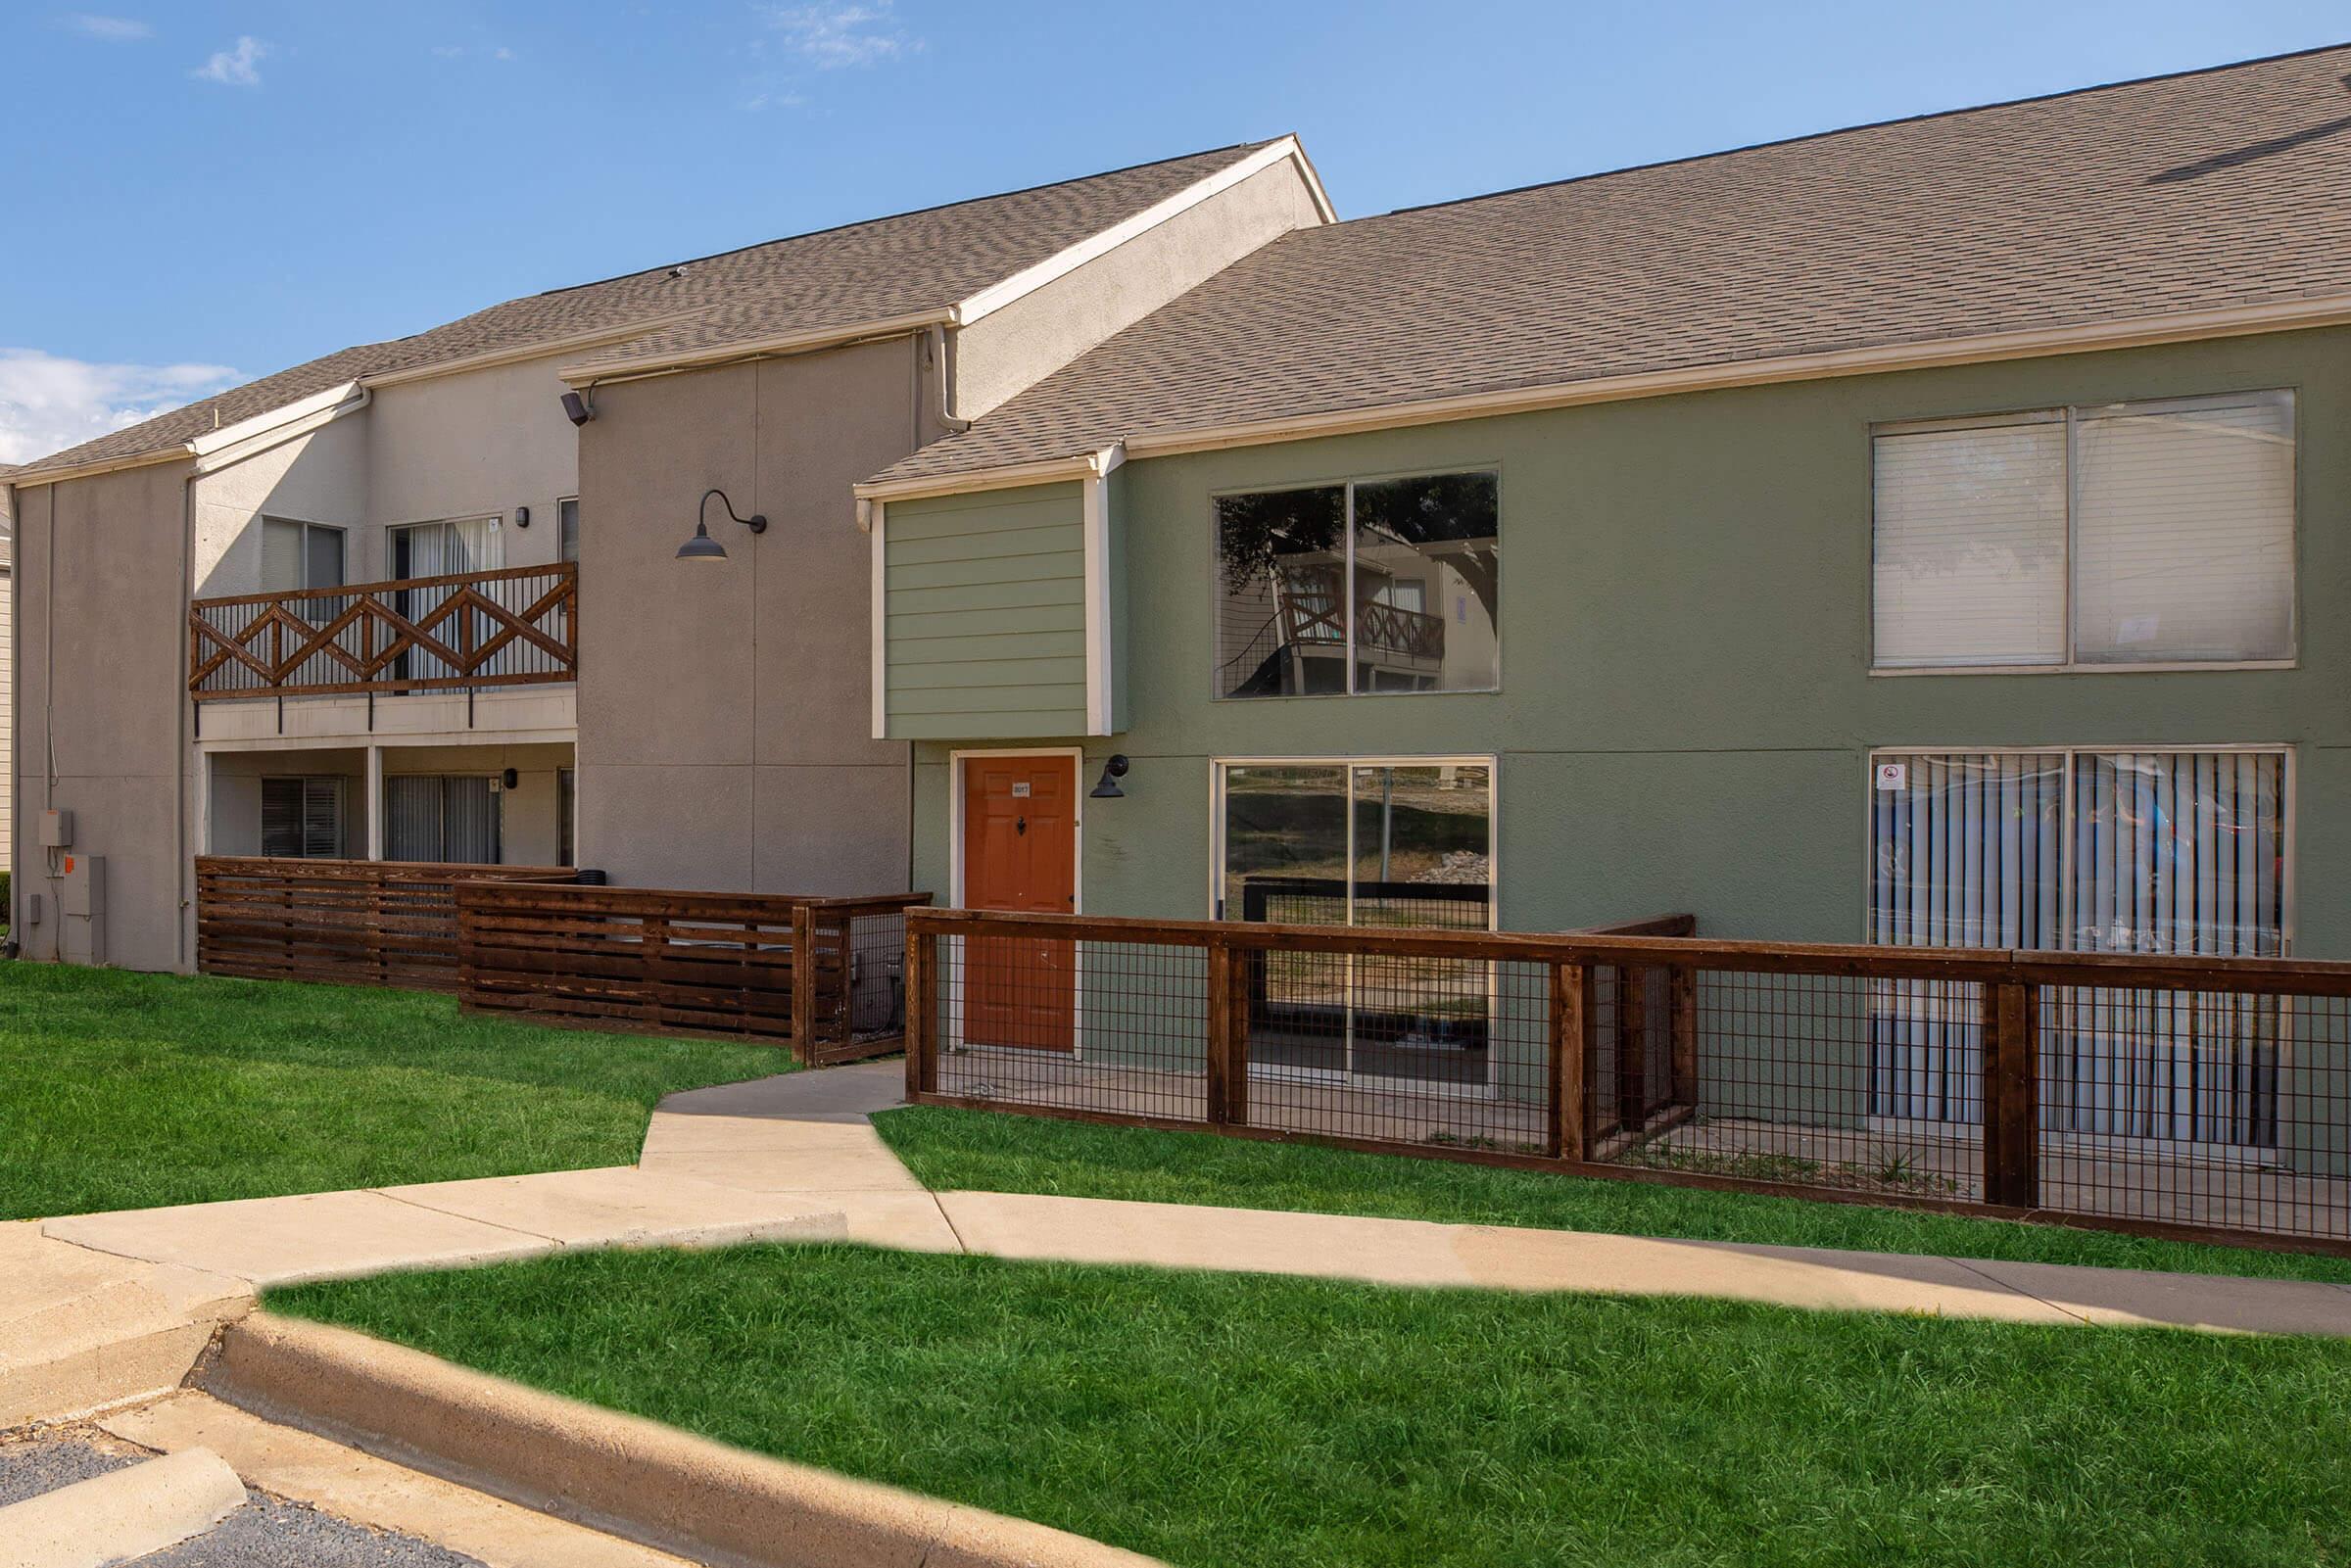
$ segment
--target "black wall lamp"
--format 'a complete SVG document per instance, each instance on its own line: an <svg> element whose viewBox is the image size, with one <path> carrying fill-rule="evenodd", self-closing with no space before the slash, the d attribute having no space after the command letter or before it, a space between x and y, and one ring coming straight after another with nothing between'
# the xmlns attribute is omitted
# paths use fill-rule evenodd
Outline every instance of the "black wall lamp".
<svg viewBox="0 0 2351 1568"><path fill-rule="evenodd" d="M1125 793L1116 782L1128 774L1130 766L1128 758L1123 754L1113 754L1106 761L1099 781L1089 793L1089 797L1098 799L1123 798Z"/></svg>
<svg viewBox="0 0 2351 1568"><path fill-rule="evenodd" d="M746 518L736 514L730 499L721 489L714 488L705 492L697 508L697 521L695 535L678 549L676 558L682 560L725 560L728 554L721 544L709 536L706 525L706 502L714 497L720 499L730 519L747 528L754 535L764 533L768 522L764 515L754 513Z"/></svg>

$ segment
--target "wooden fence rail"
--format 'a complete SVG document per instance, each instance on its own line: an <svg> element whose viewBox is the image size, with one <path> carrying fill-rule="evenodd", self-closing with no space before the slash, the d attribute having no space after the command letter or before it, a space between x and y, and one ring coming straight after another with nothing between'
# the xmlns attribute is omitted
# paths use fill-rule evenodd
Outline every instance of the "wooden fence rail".
<svg viewBox="0 0 2351 1568"><path fill-rule="evenodd" d="M189 608L189 693L194 700L435 690L570 682L576 680L579 631L576 564L555 563L313 590L198 599Z"/></svg>
<svg viewBox="0 0 2351 1568"><path fill-rule="evenodd" d="M575 874L565 868L202 856L196 858L198 968L204 973L245 977L455 991L458 982L458 919L454 887L459 880L567 880Z"/></svg>
<svg viewBox="0 0 2351 1568"><path fill-rule="evenodd" d="M919 909L907 921L907 1095L917 1102L1229 1133L1636 1179L2032 1218L2204 1240L2351 1255L2351 963L1701 940L1687 915L1559 934L1149 921Z"/></svg>
<svg viewBox="0 0 2351 1568"><path fill-rule="evenodd" d="M831 898L486 881L461 883L456 897L461 1004L468 1010L628 1031L760 1040L791 1046L808 1065L829 1065L895 1051L903 1039L903 913L930 900L928 893Z"/></svg>

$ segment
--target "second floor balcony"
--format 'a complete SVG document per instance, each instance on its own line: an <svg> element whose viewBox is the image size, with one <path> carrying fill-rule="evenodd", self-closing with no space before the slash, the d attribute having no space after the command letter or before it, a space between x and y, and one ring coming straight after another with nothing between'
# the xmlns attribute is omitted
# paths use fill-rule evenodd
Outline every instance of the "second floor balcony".
<svg viewBox="0 0 2351 1568"><path fill-rule="evenodd" d="M189 608L189 694L195 701L467 690L569 683L578 679L577 564L560 562L338 587L196 599Z"/></svg>

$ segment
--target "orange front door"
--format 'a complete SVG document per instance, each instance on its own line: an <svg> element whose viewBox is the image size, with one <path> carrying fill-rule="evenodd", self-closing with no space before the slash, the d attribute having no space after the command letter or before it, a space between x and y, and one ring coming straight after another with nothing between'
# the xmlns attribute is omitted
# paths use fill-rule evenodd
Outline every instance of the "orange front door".
<svg viewBox="0 0 2351 1568"><path fill-rule="evenodd" d="M1076 910L1077 762L1067 755L964 758L964 903L970 908L1068 915ZM1075 947L1071 942L1009 937L968 939L963 989L963 1034L967 1044L1067 1051L1075 1050L1076 977Z"/></svg>

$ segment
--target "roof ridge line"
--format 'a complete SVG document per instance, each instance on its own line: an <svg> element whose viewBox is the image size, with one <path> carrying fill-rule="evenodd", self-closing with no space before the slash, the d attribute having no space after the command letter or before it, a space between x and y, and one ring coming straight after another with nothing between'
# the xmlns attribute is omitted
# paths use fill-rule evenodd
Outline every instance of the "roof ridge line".
<svg viewBox="0 0 2351 1568"><path fill-rule="evenodd" d="M2351 39L2214 65L2162 72L2020 97L1861 122L1706 152L1626 166L1440 201L1402 207L1328 226L1333 227L1432 211L1635 173L1695 164L1875 130L2057 101L2125 88L2178 80L2351 50Z"/></svg>
<svg viewBox="0 0 2351 1568"><path fill-rule="evenodd" d="M771 246L840 233L852 229L1086 182L1222 153L1255 150L1282 138L1238 142L1000 191L854 219L810 230L764 239L688 259L658 262L620 273L523 295L482 309L491 310L519 300L549 298L664 270L694 266Z"/></svg>

